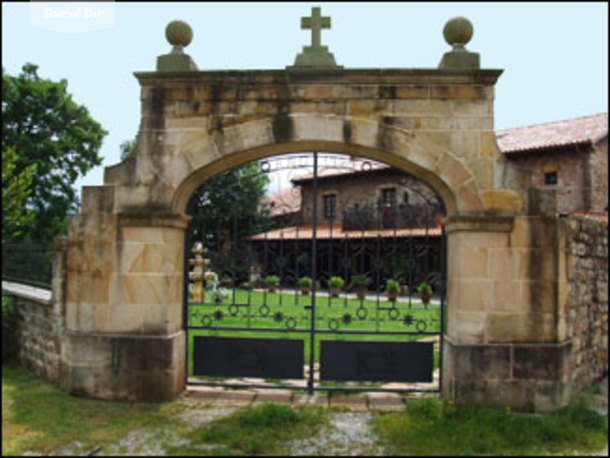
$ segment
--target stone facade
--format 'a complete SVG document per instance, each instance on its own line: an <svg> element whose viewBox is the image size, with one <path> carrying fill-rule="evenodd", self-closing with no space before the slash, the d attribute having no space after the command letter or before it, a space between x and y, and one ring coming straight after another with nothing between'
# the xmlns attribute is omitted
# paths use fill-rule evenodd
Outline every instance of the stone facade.
<svg viewBox="0 0 610 458"><path fill-rule="evenodd" d="M566 337L572 341L572 361L571 380L574 388L579 389L601 378L608 373L608 230L607 215L605 220L582 216L573 216L562 221L565 240L563 247L565 258L565 293L563 305L566 325Z"/></svg>
<svg viewBox="0 0 610 458"><path fill-rule="evenodd" d="M353 210L356 205L361 209L367 208L376 209L382 198L382 189L395 189L396 200L395 204L399 208L405 204L414 205L424 205L432 199L438 203L434 190L421 181L413 177L408 178L402 173L393 169L385 168L380 170L323 177L318 180L318 187L317 220L322 224L329 223L324 214L324 196L331 195L336 195L336 222L341 222L342 211ZM301 186L302 203L299 214L299 220L305 225L311 225L313 217L313 184L311 179L305 180L292 180Z"/></svg>
<svg viewBox="0 0 610 458"><path fill-rule="evenodd" d="M608 116L606 112L592 115L571 119L496 131L496 135L499 147L503 154L503 159L520 169L526 181L522 185L549 195L554 195L552 212L565 214L575 211L608 211Z"/></svg>
<svg viewBox="0 0 610 458"><path fill-rule="evenodd" d="M590 152L584 152L568 147L541 153L510 156L510 161L531 173L531 186L537 189L556 192L556 212L565 214L573 211L582 210L602 211L607 208L608 179L607 168L608 150L607 152L607 140ZM558 184L545 184L545 174L549 172L557 172Z"/></svg>

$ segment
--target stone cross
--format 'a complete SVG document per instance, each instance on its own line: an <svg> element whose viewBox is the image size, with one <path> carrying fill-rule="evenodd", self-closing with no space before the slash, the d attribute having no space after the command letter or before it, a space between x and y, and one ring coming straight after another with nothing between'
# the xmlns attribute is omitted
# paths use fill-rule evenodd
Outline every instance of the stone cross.
<svg viewBox="0 0 610 458"><path fill-rule="evenodd" d="M321 17L321 7L312 7L312 17L301 17L301 29L311 29L312 37L312 49L320 48L321 44L321 29L330 29L331 27L330 17Z"/></svg>

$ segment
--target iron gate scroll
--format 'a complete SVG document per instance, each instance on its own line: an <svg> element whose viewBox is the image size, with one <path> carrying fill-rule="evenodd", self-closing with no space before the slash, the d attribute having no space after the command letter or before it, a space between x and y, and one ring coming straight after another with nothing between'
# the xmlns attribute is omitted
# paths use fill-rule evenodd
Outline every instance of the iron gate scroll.
<svg viewBox="0 0 610 458"><path fill-rule="evenodd" d="M419 179L382 163L335 154L310 153L282 155L224 173L203 184L190 201L188 211L193 218L187 233L185 255L185 328L187 332L187 380L190 384L318 390L440 391L440 378L436 375L442 363L442 334L445 312L445 239L440 221L445 209L435 190Z"/></svg>

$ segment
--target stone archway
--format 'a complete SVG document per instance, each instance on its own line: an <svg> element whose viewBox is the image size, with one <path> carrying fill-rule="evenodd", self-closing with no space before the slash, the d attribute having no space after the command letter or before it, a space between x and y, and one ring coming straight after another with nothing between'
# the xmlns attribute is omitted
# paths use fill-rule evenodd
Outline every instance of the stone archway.
<svg viewBox="0 0 610 458"><path fill-rule="evenodd" d="M188 218L183 214L189 197L206 178L247 161L281 153L321 150L377 159L418 176L435 188L445 203L448 214L445 223L449 247L448 318L443 369L443 395L464 402L509 405L521 410L545 410L565 404L569 398L564 363L567 353L556 295L555 255L544 251L544 243L552 240L553 223L527 210L527 188L504 189L498 181L499 154L493 130L494 85L502 71L470 68L384 70L296 69L273 71L196 71L189 66L179 71L135 73L142 88L142 119L135 153L120 164L106 168L103 186L82 188L82 213L73 218L69 234L65 345L62 354L62 385L71 392L109 399L156 400L175 398L184 388L185 372L182 306L183 240Z"/></svg>

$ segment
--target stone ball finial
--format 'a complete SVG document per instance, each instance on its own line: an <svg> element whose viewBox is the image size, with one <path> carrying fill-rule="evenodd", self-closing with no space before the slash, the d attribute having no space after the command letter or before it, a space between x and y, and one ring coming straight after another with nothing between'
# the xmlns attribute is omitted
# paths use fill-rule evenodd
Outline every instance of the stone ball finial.
<svg viewBox="0 0 610 458"><path fill-rule="evenodd" d="M467 18L459 16L451 19L444 25L443 33L445 40L451 45L455 45L462 46L469 42L473 34L473 25Z"/></svg>
<svg viewBox="0 0 610 458"><path fill-rule="evenodd" d="M193 36L193 32L190 26L186 22L179 20L174 20L169 23L166 27L165 31L165 35L168 42L173 46L178 46L185 47L189 45L192 40Z"/></svg>

